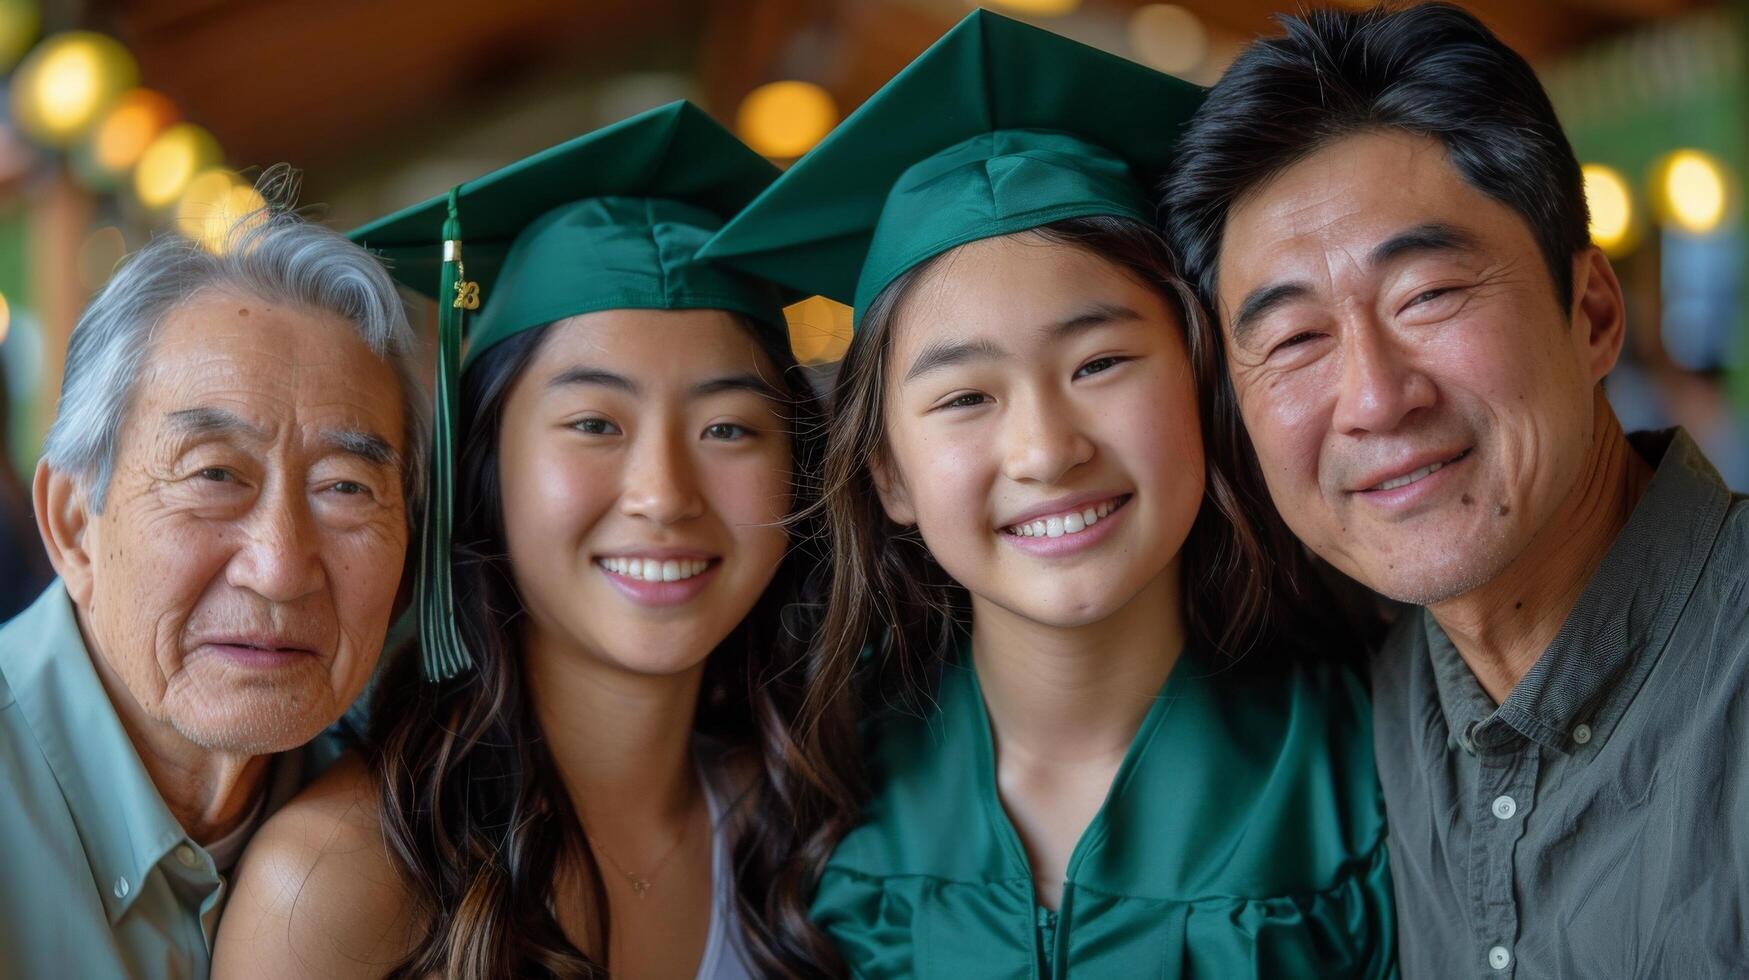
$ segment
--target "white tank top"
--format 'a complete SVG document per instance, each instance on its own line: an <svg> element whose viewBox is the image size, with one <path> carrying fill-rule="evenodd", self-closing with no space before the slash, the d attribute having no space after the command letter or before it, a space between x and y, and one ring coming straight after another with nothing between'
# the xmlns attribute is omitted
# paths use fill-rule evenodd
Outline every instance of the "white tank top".
<svg viewBox="0 0 1749 980"><path fill-rule="evenodd" d="M709 774L700 773L705 788L713 839L712 852L712 903L708 937L697 975L698 980L755 980L745 951L735 901L735 886L723 803Z"/></svg>

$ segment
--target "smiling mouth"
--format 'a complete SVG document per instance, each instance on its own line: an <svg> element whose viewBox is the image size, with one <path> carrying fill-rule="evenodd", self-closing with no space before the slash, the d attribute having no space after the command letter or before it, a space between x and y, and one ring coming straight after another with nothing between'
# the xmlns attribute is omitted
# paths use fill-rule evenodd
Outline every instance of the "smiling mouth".
<svg viewBox="0 0 1749 980"><path fill-rule="evenodd" d="M1441 462L1431 463L1404 475L1387 480L1368 488L1364 492L1386 491L1398 489L1415 483L1446 467L1462 460L1470 454L1471 450L1467 449L1452 458Z"/></svg>
<svg viewBox="0 0 1749 980"><path fill-rule="evenodd" d="M1126 505L1133 495L1126 494L1077 510L1072 510L1001 528L1002 533L1018 537L1044 537L1055 538L1081 533Z"/></svg>
<svg viewBox="0 0 1749 980"><path fill-rule="evenodd" d="M597 558L597 564L611 573L635 580L655 582L676 582L696 577L709 569L716 559L673 559L661 560L631 557Z"/></svg>

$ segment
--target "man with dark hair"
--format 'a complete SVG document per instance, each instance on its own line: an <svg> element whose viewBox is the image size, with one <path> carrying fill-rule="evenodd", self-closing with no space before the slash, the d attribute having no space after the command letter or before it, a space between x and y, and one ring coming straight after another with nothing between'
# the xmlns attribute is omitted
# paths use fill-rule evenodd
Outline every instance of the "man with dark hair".
<svg viewBox="0 0 1749 980"><path fill-rule="evenodd" d="M1725 977L1749 971L1749 656L1749 501L1731 494L1685 432L1624 434L1601 389L1627 331L1621 288L1607 258L1589 242L1580 170L1546 96L1527 63L1460 8L1435 5L1283 18L1286 35L1256 42L1234 63L1189 127L1165 194L1170 234L1220 325L1231 381L1216 409L1216 425L1243 423L1276 506L1302 542L1336 568L1411 608L1397 623L1374 665L1376 754L1388 809L1402 964L1407 977Z"/></svg>

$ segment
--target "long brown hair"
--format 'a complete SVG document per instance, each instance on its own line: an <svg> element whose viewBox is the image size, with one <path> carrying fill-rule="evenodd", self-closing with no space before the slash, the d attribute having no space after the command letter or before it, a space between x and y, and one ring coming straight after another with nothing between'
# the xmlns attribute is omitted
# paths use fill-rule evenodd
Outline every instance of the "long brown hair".
<svg viewBox="0 0 1749 980"><path fill-rule="evenodd" d="M603 879L535 717L519 663L518 622L525 608L510 576L499 479L499 433L508 392L538 351L550 327L518 334L482 353L463 378L454 570L458 623L476 668L444 683L424 680L416 656L404 656L385 677L372 720L371 753L388 845L419 916L413 950L392 972L397 977L606 977L610 923ZM723 763L753 771L754 779L726 812L743 942L759 975L777 977L837 976L844 972L837 952L806 915L824 855L812 856L796 831L826 809L834 757L803 758L790 732L808 681L807 655L827 585L815 516L823 429L822 412L788 345L775 331L745 325L782 375L793 457L794 489L791 548L753 610L707 659L694 728L723 747ZM586 907L594 914L586 952L570 941L555 916L555 888L576 870L587 883ZM849 725L830 710L819 722L824 729Z"/></svg>
<svg viewBox="0 0 1749 980"><path fill-rule="evenodd" d="M1139 220L1097 216L1062 220L1033 230L1049 243L1087 250L1157 290L1180 315L1199 399L1207 471L1205 498L1181 553L1184 614L1189 642L1217 655L1228 668L1268 671L1287 658L1361 650L1356 625L1273 509L1232 400L1219 395L1227 383L1220 341L1191 288L1178 275L1171 251L1159 233ZM889 521L876 494L870 463L884 449L883 396L896 311L908 292L940 257L899 276L869 303L838 371L833 393L821 508L827 517L833 584L819 640L816 681L809 693L804 731L849 712L861 715L897 705L915 710L929 697L943 658L953 654L969 627L969 596L933 561L916 530ZM861 771L844 774L852 785L864 786L868 777Z"/></svg>

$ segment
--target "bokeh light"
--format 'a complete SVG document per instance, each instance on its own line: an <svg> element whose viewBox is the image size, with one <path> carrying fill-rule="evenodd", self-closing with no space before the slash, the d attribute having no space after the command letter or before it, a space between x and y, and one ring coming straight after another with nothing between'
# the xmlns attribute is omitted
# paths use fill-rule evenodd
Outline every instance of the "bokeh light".
<svg viewBox="0 0 1749 980"><path fill-rule="evenodd" d="M778 81L761 86L747 95L738 112L736 126L739 135L753 149L764 156L781 159L798 157L810 149L831 130L838 120L838 110L830 94L818 85L800 81Z"/></svg>
<svg viewBox="0 0 1749 980"><path fill-rule="evenodd" d="M141 156L135 171L135 193L143 205L155 209L166 208L178 201L196 175L218 163L222 158L217 142L212 135L200 127L189 123L178 123L168 128L154 140Z"/></svg>
<svg viewBox="0 0 1749 980"><path fill-rule="evenodd" d="M1626 181L1619 172L1605 165L1590 163L1582 167L1584 192L1590 214L1591 239L1611 257L1617 257L1631 250L1637 236L1631 195Z"/></svg>
<svg viewBox="0 0 1749 980"><path fill-rule="evenodd" d="M1664 220L1691 234L1706 234L1716 229L1725 217L1728 197L1725 172L1718 161L1709 155L1695 149L1683 149L1670 154L1655 171L1654 184Z"/></svg>
<svg viewBox="0 0 1749 980"><path fill-rule="evenodd" d="M1184 7L1172 4L1149 4L1136 9L1129 18L1128 31L1131 46L1141 61L1161 71L1182 76L1194 71L1206 58L1209 46L1208 35L1200 18Z"/></svg>
<svg viewBox="0 0 1749 980"><path fill-rule="evenodd" d="M820 296L814 296L786 307L784 311L789 328L792 348L798 362L805 364L829 363L841 359L848 345L852 332L853 310L848 306Z"/></svg>
<svg viewBox="0 0 1749 980"><path fill-rule="evenodd" d="M0 0L0 72L7 71L14 67L29 49L40 28L41 18L39 6L34 0Z"/></svg>
<svg viewBox="0 0 1749 980"><path fill-rule="evenodd" d="M231 171L215 168L203 172L190 181L177 206L176 224L178 230L215 254L224 252L233 241L233 230L242 231L266 220L265 201L256 190Z"/></svg>
<svg viewBox="0 0 1749 980"><path fill-rule="evenodd" d="M168 97L149 89L134 89L122 95L99 124L92 138L92 158L97 167L107 174L118 175L133 167L160 133L176 121L177 110Z"/></svg>
<svg viewBox="0 0 1749 980"><path fill-rule="evenodd" d="M12 107L15 120L23 131L32 138L52 146L67 146L83 137L120 93L136 84L138 68L129 52L115 39L85 30L60 33L42 42L19 67L12 83Z"/></svg>
<svg viewBox="0 0 1749 980"><path fill-rule="evenodd" d="M4 294L0 292L0 344L4 343L10 331L11 319L11 313L9 304Z"/></svg>
<svg viewBox="0 0 1749 980"><path fill-rule="evenodd" d="M987 6L1033 16L1061 16L1074 12L1080 5L1080 0L968 0L968 6Z"/></svg>

